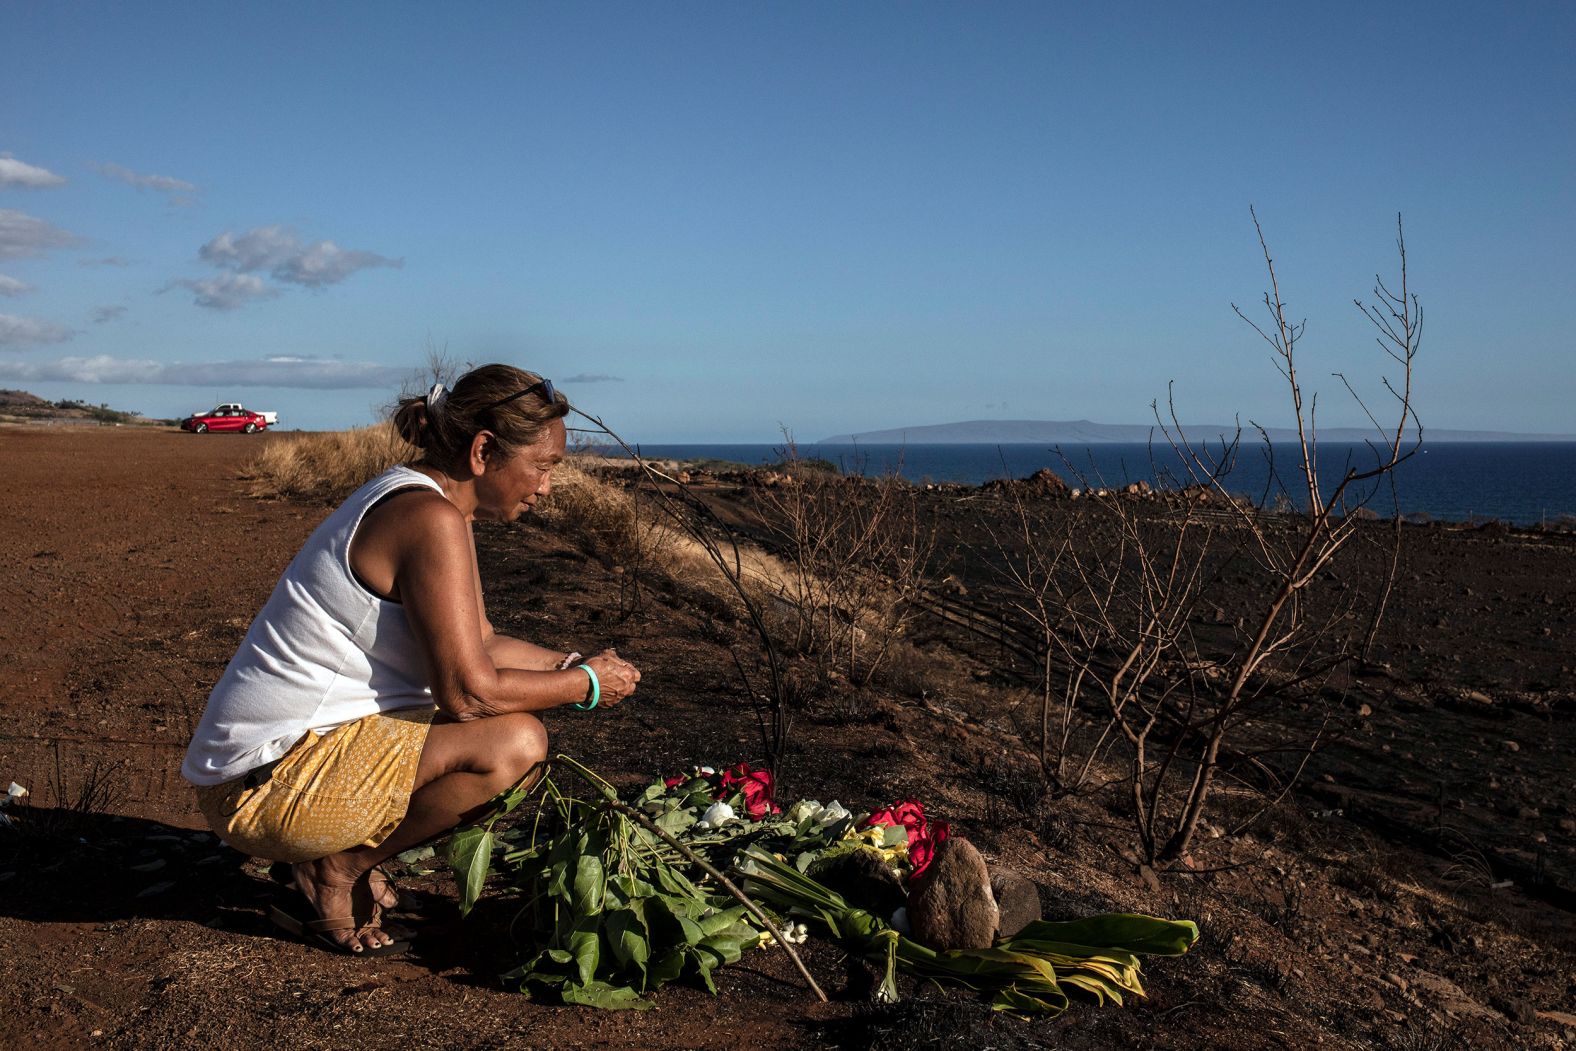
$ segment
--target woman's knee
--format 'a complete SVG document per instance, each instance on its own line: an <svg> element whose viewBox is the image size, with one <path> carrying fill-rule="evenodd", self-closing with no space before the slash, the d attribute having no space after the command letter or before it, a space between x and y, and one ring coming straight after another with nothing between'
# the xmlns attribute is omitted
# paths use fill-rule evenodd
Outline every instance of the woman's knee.
<svg viewBox="0 0 1576 1051"><path fill-rule="evenodd" d="M530 769L545 759L547 754L548 739L546 729L537 717L528 713L514 713L485 720L488 723L505 723L491 728L496 732L491 735L494 762L514 779L524 776Z"/></svg>

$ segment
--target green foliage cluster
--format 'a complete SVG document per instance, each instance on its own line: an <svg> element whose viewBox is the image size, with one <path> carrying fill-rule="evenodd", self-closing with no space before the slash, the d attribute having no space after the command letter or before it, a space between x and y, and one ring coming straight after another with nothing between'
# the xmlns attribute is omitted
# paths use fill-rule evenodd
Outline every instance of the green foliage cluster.
<svg viewBox="0 0 1576 1051"><path fill-rule="evenodd" d="M552 994L569 1003L606 1008L646 1009L654 1005L643 996L680 977L694 978L715 994L714 969L738 961L745 949L760 943L761 931L732 899L691 879L682 861L661 839L605 802L616 797L611 786L586 769L560 757L588 778L604 798L589 800L569 796L550 779L543 780L544 805L526 837L503 833L504 843L523 838L525 845L503 853L512 881L529 895L513 929L525 933L537 951L503 976L505 983L535 995ZM484 826L465 829L451 841L449 856L461 883L462 911L468 912L480 892L494 844L491 820ZM672 829L687 829L697 822L693 808L666 808L659 820ZM524 796L503 798L495 813L511 810Z"/></svg>

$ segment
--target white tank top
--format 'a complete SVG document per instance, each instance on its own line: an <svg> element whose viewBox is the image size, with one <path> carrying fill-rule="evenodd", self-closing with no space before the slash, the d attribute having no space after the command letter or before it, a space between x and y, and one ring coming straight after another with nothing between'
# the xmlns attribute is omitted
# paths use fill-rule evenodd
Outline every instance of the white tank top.
<svg viewBox="0 0 1576 1051"><path fill-rule="evenodd" d="M408 467L396 466L365 484L313 532L284 573L212 692L181 767L183 777L203 787L223 783L284 755L306 732L325 730L383 711L433 704L424 649L413 633L402 605L376 596L354 577L349 560L350 543L369 508L396 490L422 486L442 492L436 481Z"/></svg>

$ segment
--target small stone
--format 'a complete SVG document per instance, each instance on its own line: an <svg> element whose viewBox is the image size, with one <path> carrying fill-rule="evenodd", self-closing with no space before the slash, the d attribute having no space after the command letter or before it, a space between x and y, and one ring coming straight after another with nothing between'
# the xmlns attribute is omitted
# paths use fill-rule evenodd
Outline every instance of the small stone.
<svg viewBox="0 0 1576 1051"><path fill-rule="evenodd" d="M1493 705L1493 697L1482 691L1478 690L1470 690L1465 695L1465 699L1474 702L1485 705Z"/></svg>
<svg viewBox="0 0 1576 1051"><path fill-rule="evenodd" d="M1000 865L991 871L991 888L999 913L997 938L1008 938L1018 933L1030 923L1041 919L1041 910L1038 890L1035 884L1013 869Z"/></svg>
<svg viewBox="0 0 1576 1051"><path fill-rule="evenodd" d="M1357 712L1358 717L1366 719L1372 716L1373 710L1369 704L1363 702L1360 706Z"/></svg>
<svg viewBox="0 0 1576 1051"><path fill-rule="evenodd" d="M1503 743L1505 750L1514 753L1519 752L1521 747L1518 742L1511 740L1505 740Z"/></svg>
<svg viewBox="0 0 1576 1051"><path fill-rule="evenodd" d="M1402 992L1408 991L1408 983L1406 979L1392 972L1385 975L1385 980Z"/></svg>
<svg viewBox="0 0 1576 1051"><path fill-rule="evenodd" d="M982 857L969 841L961 837L952 837L937 845L932 863L914 881L907 908L915 939L927 947L939 950L988 948L992 943L1001 918L991 891L990 874Z"/></svg>
<svg viewBox="0 0 1576 1051"><path fill-rule="evenodd" d="M1561 818L1558 822L1558 827L1563 833L1576 835L1576 818Z"/></svg>

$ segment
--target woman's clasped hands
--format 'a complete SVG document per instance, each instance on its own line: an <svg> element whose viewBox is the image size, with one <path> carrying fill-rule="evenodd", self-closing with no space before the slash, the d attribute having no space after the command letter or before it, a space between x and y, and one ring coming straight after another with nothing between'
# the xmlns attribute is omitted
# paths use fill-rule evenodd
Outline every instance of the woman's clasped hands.
<svg viewBox="0 0 1576 1051"><path fill-rule="evenodd" d="M608 648L582 662L596 675L600 696L599 705L616 705L633 693L641 677L639 670L631 663L621 658L614 649Z"/></svg>

